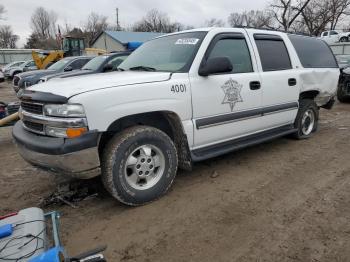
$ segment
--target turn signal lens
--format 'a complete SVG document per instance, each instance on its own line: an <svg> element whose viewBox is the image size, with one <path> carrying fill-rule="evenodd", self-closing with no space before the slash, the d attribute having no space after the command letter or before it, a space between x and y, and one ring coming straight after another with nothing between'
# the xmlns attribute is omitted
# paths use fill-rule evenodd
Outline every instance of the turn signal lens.
<svg viewBox="0 0 350 262"><path fill-rule="evenodd" d="M83 127L79 128L67 128L66 130L66 134L68 138L74 138L78 137L82 135L88 131L86 127Z"/></svg>

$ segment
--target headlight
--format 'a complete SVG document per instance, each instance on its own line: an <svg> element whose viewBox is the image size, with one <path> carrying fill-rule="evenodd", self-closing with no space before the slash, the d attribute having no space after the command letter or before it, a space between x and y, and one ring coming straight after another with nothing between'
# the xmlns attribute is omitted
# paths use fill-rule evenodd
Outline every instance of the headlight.
<svg viewBox="0 0 350 262"><path fill-rule="evenodd" d="M62 128L56 127L46 126L45 131L46 135L54 137L67 138L72 138L79 137L87 132L89 132L88 131L87 127L83 127L67 128Z"/></svg>
<svg viewBox="0 0 350 262"><path fill-rule="evenodd" d="M85 117L85 112L83 106L78 104L65 104L61 105L50 104L46 105L45 104L44 111L45 115L51 116L64 117Z"/></svg>

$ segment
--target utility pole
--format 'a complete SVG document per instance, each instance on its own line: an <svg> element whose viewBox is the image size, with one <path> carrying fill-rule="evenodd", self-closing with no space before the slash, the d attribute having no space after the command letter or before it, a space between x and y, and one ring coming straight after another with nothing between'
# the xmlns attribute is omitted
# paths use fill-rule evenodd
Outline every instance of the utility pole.
<svg viewBox="0 0 350 262"><path fill-rule="evenodd" d="M116 20L117 26L117 31L121 30L120 29L119 20L119 8L116 8L116 18L117 22Z"/></svg>
<svg viewBox="0 0 350 262"><path fill-rule="evenodd" d="M292 0L289 0L288 3L287 11L286 28L286 32L288 32L290 28L290 23L291 17L290 17L291 15L292 7L291 3L292 5Z"/></svg>

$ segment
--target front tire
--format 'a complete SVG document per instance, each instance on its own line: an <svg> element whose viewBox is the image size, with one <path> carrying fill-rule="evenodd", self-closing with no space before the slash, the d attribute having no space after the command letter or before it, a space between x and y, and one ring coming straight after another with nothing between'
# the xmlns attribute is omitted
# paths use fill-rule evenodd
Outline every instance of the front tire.
<svg viewBox="0 0 350 262"><path fill-rule="evenodd" d="M136 206L145 204L153 201L159 198L165 194L171 186L176 175L178 163L176 148L170 137L160 130L152 127L144 126L137 126L126 129L112 138L105 148L103 153L102 162L102 178L104 185L111 195L126 205Z"/></svg>
<svg viewBox="0 0 350 262"><path fill-rule="evenodd" d="M318 107L314 101L315 100L309 99L302 99L299 103L299 109L294 125L297 130L297 132L293 135L297 139L306 139L312 136L315 131L317 130L318 124L319 111Z"/></svg>
<svg viewBox="0 0 350 262"><path fill-rule="evenodd" d="M349 38L347 37L341 37L340 40L340 42L348 42L349 40Z"/></svg>

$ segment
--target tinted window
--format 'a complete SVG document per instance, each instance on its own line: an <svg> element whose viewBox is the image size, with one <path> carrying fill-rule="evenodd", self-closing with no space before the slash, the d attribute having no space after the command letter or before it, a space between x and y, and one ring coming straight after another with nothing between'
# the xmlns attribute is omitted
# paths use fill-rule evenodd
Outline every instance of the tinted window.
<svg viewBox="0 0 350 262"><path fill-rule="evenodd" d="M274 39L269 39L268 37L264 39L255 39L260 57L262 65L263 71L271 71L284 70L291 69L292 67L288 52L283 40L278 37Z"/></svg>
<svg viewBox="0 0 350 262"><path fill-rule="evenodd" d="M112 70L116 70L119 65L129 56L127 55L123 56L119 56L114 58L110 60L107 64L112 66Z"/></svg>
<svg viewBox="0 0 350 262"><path fill-rule="evenodd" d="M328 32L324 32L323 35L324 36L328 36Z"/></svg>
<svg viewBox="0 0 350 262"><path fill-rule="evenodd" d="M295 35L288 35L295 49L304 68L337 68L338 66L334 56L331 50L327 44L323 41L315 38L299 36Z"/></svg>
<svg viewBox="0 0 350 262"><path fill-rule="evenodd" d="M215 45L209 55L208 59L216 57L228 57L232 63L233 67L232 73L239 73L252 72L253 70L249 50L247 45L245 39L222 39L215 43Z"/></svg>
<svg viewBox="0 0 350 262"><path fill-rule="evenodd" d="M334 31L332 31L331 30L330 35L338 35L338 32Z"/></svg>
<svg viewBox="0 0 350 262"><path fill-rule="evenodd" d="M81 69L89 60L90 59L80 59L73 61L70 65L73 69L73 70L77 69Z"/></svg>

